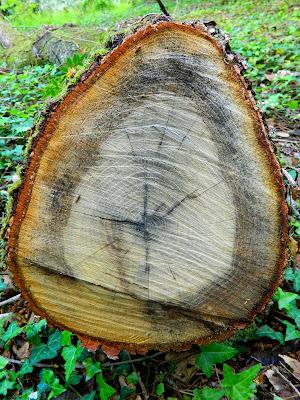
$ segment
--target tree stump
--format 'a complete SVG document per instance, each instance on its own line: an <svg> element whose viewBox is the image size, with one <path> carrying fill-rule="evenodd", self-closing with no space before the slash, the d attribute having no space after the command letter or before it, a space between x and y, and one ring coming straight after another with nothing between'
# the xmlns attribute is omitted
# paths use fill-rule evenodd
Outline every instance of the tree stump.
<svg viewBox="0 0 300 400"><path fill-rule="evenodd" d="M65 97L50 108L33 142L21 186L16 195L8 230L7 260L16 281L35 312L47 318L53 325L68 329L87 339L101 343L123 346L132 351L152 349L184 349L195 343L204 343L224 338L251 320L266 304L278 284L285 261L287 234L287 213L280 169L267 138L266 131L236 57L210 34L204 25L162 21L142 28L127 38L100 62L95 62Z"/></svg>

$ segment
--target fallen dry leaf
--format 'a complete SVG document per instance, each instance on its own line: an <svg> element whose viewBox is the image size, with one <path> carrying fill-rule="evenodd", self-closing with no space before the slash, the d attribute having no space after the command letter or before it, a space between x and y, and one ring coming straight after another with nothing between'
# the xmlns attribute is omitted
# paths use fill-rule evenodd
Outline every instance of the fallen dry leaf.
<svg viewBox="0 0 300 400"><path fill-rule="evenodd" d="M278 356L284 360L284 361L292 370L294 377L300 381L300 363L297 359L284 355L280 355Z"/></svg>
<svg viewBox="0 0 300 400"><path fill-rule="evenodd" d="M298 242L293 238L289 238L289 246L292 259L293 258L295 258L298 252Z"/></svg>
<svg viewBox="0 0 300 400"><path fill-rule="evenodd" d="M285 383L283 379L275 373L276 372L271 369L268 369L265 373L266 376L271 384L277 392L279 392L284 389L285 385Z"/></svg>
<svg viewBox="0 0 300 400"><path fill-rule="evenodd" d="M183 382L188 382L194 375L198 370L198 369L195 365L195 360L196 356L189 351L181 353L171 353L173 352L166 353L165 358L169 363L175 363L176 365L176 370L173 374L173 376Z"/></svg>
<svg viewBox="0 0 300 400"><path fill-rule="evenodd" d="M119 348L121 347L116 347L104 345L102 345L102 350L107 356L109 358L113 360L114 360L118 359L118 355L121 349Z"/></svg>
<svg viewBox="0 0 300 400"><path fill-rule="evenodd" d="M20 360L22 360L26 358L29 358L30 354L29 347L29 342L24 342L24 343L18 350L15 345L14 347L13 345L13 351L17 356Z"/></svg>

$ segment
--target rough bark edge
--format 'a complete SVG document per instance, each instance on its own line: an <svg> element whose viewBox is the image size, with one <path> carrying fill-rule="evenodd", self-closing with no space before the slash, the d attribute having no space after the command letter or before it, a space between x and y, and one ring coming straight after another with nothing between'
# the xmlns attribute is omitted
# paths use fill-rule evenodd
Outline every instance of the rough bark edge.
<svg viewBox="0 0 300 400"><path fill-rule="evenodd" d="M195 33L209 40L218 50L224 59L225 63L229 64L230 72L240 84L242 96L251 109L255 126L256 137L268 160L268 166L275 179L280 201L279 210L281 225L281 254L277 264L277 274L268 291L253 309L246 321L235 321L230 329L222 330L214 335L196 339L193 341L181 343L176 342L167 344L153 343L143 345L123 342L114 342L90 336L74 331L81 339L86 347L95 349L98 345L106 345L113 349L119 349L124 348L133 353L144 353L152 349L158 349L163 351L174 350L180 351L188 349L194 344L205 344L214 341L222 341L230 337L238 330L243 328L255 318L256 314L264 309L281 281L283 270L287 261L288 223L288 210L285 200L285 190L281 174L281 170L272 146L268 139L268 133L267 128L254 100L250 82L242 76L245 66L243 60L237 55L231 51L227 38L216 26L215 22L203 23L198 22L182 23L171 22L170 18L158 16L152 23L139 29L131 35L125 38L125 34L117 35L110 45L111 52L102 58L98 56L90 66L81 76L78 82L69 87L64 97L48 106L43 115L43 119L32 138L28 148L28 155L23 172L23 179L13 193L9 220L4 230L5 237L7 241L6 252L6 261L13 274L13 278L26 300L28 300L34 312L46 318L50 325L57 326L63 329L69 329L64 324L56 321L34 302L30 292L25 286L22 277L14 260L15 251L20 225L26 214L36 173L38 169L40 160L54 129L60 113L64 111L72 100L89 88L130 46L158 30L174 28Z"/></svg>

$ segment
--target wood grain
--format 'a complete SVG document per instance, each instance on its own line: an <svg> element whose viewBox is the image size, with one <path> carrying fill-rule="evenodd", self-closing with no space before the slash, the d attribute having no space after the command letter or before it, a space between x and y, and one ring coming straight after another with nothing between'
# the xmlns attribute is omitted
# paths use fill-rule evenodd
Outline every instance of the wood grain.
<svg viewBox="0 0 300 400"><path fill-rule="evenodd" d="M280 170L266 137L265 129L249 91L233 65L224 62L224 54L219 44L201 28L169 22L162 22L142 29L127 39L73 88L59 104L54 107L42 127L30 157L9 230L8 260L16 279L34 308L54 323L100 342L122 344L130 349L183 347L195 342L205 342L218 338L249 320L267 301L278 282L285 258L286 232L286 211Z"/></svg>

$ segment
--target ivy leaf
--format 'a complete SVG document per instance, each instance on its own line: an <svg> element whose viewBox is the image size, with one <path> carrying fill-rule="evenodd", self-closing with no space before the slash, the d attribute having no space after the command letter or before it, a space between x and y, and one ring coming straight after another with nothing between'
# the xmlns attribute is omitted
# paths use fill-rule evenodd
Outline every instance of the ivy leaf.
<svg viewBox="0 0 300 400"><path fill-rule="evenodd" d="M16 321L13 321L9 326L8 328L1 338L5 343L17 336L23 331L23 328L19 327Z"/></svg>
<svg viewBox="0 0 300 400"><path fill-rule="evenodd" d="M296 304L296 300L289 304L288 310L287 308L286 310L286 314L294 320L298 328L300 329L300 310L297 306Z"/></svg>
<svg viewBox="0 0 300 400"><path fill-rule="evenodd" d="M25 132L30 129L33 125L34 120L32 119L34 118L29 118L22 120L18 123L17 124L13 124L12 123L11 128L17 135L17 133L21 133Z"/></svg>
<svg viewBox="0 0 300 400"><path fill-rule="evenodd" d="M299 297L296 293L283 291L281 288L278 288L275 298L278 300L278 307L280 310L283 309L287 309L290 307L290 303L291 303L298 299Z"/></svg>
<svg viewBox="0 0 300 400"><path fill-rule="evenodd" d="M200 389L196 388L195 388L193 392L193 400L202 400L201 393Z"/></svg>
<svg viewBox="0 0 300 400"><path fill-rule="evenodd" d="M253 366L246 370L236 374L227 364L224 364L223 369L224 377L221 383L222 387L224 388L225 394L230 400L250 400L252 399L256 389L256 385L253 381L257 375L261 367L261 364L257 364Z"/></svg>
<svg viewBox="0 0 300 400"><path fill-rule="evenodd" d="M300 271L299 269L293 270L293 269L289 267L285 272L284 276L286 280L293 282L293 287L296 292L300 292Z"/></svg>
<svg viewBox="0 0 300 400"><path fill-rule="evenodd" d="M293 281L294 279L294 273L293 269L289 267L289 268L286 269L284 273L284 278L289 281Z"/></svg>
<svg viewBox="0 0 300 400"><path fill-rule="evenodd" d="M93 391L88 394L86 394L80 398L82 399L80 400L94 400L94 399L96 392L97 391Z"/></svg>
<svg viewBox="0 0 300 400"><path fill-rule="evenodd" d="M156 387L156 394L157 396L161 396L164 392L165 390L164 383L160 382Z"/></svg>
<svg viewBox="0 0 300 400"><path fill-rule="evenodd" d="M80 381L82 377L82 375L81 374L77 374L77 372L76 371L72 371L71 375L68 381L68 385L77 385Z"/></svg>
<svg viewBox="0 0 300 400"><path fill-rule="evenodd" d="M256 335L259 337L269 337L269 338L274 340L278 340L280 344L284 344L285 342L285 341L283 333L275 331L271 327L267 325L263 325L263 326L257 329L256 331Z"/></svg>
<svg viewBox="0 0 300 400"><path fill-rule="evenodd" d="M126 377L127 383L135 385L139 382L139 380L138 376L136 372L133 372Z"/></svg>
<svg viewBox="0 0 300 400"><path fill-rule="evenodd" d="M300 292L300 269L298 269L294 271L294 273L293 286L295 291Z"/></svg>
<svg viewBox="0 0 300 400"><path fill-rule="evenodd" d="M34 387L33 389L32 387L22 391L22 393L14 400L31 400L38 399L38 394L35 390L34 392Z"/></svg>
<svg viewBox="0 0 300 400"><path fill-rule="evenodd" d="M8 390L13 389L14 385L14 382L9 381L8 379L5 379L0 382L0 394L6 396L8 391Z"/></svg>
<svg viewBox="0 0 300 400"><path fill-rule="evenodd" d="M50 348L55 351L56 351L60 350L62 346L61 345L61 339L60 341L61 336L61 332L57 330L54 333L49 336L48 343L47 343Z"/></svg>
<svg viewBox="0 0 300 400"><path fill-rule="evenodd" d="M99 372L96 376L96 381L99 389L100 395L100 399L103 400L109 400L116 392L116 390L112 387L106 383L103 377L102 372Z"/></svg>
<svg viewBox="0 0 300 400"><path fill-rule="evenodd" d="M58 350L61 348L60 339L60 333L59 331L55 331L54 333L49 336L48 342L49 343L45 344L44 343L34 347L31 354L30 359L30 365L34 365L42 360L51 359L55 358L57 355Z"/></svg>
<svg viewBox="0 0 300 400"><path fill-rule="evenodd" d="M40 331L46 327L46 321L47 320L43 319L36 323L28 324L27 324L25 328L26 336L28 340L32 339L35 335L37 335Z"/></svg>
<svg viewBox="0 0 300 400"><path fill-rule="evenodd" d="M23 363L21 368L19 372L20 376L30 373L33 371L33 367L30 363L28 359L26 359Z"/></svg>
<svg viewBox="0 0 300 400"><path fill-rule="evenodd" d="M0 368L1 370L5 368L5 367L8 363L8 359L0 355Z"/></svg>
<svg viewBox="0 0 300 400"><path fill-rule="evenodd" d="M193 399L194 400L220 400L224 395L224 390L214 389L207 386L204 386L201 391L199 388L194 389L193 394L194 394Z"/></svg>
<svg viewBox="0 0 300 400"><path fill-rule="evenodd" d="M7 376L7 370L6 369L1 371L0 372L0 380Z"/></svg>
<svg viewBox="0 0 300 400"><path fill-rule="evenodd" d="M196 364L205 374L209 379L213 373L213 366L217 363L221 363L230 359L234 357L238 353L237 349L227 345L223 344L216 343L212 343L212 344L200 347L201 352L196 358Z"/></svg>
<svg viewBox="0 0 300 400"><path fill-rule="evenodd" d="M2 291L8 288L8 286L1 277L0 282L0 291Z"/></svg>
<svg viewBox="0 0 300 400"><path fill-rule="evenodd" d="M69 331L65 330L61 332L61 345L63 346L67 346L71 344L72 333Z"/></svg>
<svg viewBox="0 0 300 400"><path fill-rule="evenodd" d="M48 345L46 344L40 344L42 345L35 346L32 350L32 352L30 358L30 365L32 365L32 366L36 364L42 360L51 359L56 357L57 355L57 351L50 349Z"/></svg>
<svg viewBox="0 0 300 400"><path fill-rule="evenodd" d="M102 371L101 368L100 363L98 362L94 362L92 358L88 358L82 361L86 371L86 376L85 380L87 381L94 377L95 374Z"/></svg>
<svg viewBox="0 0 300 400"><path fill-rule="evenodd" d="M136 392L135 388L134 388L127 386L123 386L120 391L119 400L125 400L129 398Z"/></svg>
<svg viewBox="0 0 300 400"><path fill-rule="evenodd" d="M298 339L300 338L300 331L296 329L295 325L285 320L281 320L282 323L286 325L286 327L285 340L288 341Z"/></svg>
<svg viewBox="0 0 300 400"><path fill-rule="evenodd" d="M75 347L72 343L68 346L63 348L62 353L62 357L64 358L65 362L65 378L67 382L68 382L72 372L75 370L76 363L83 349L80 344L80 343Z"/></svg>
<svg viewBox="0 0 300 400"><path fill-rule="evenodd" d="M55 376L53 371L50 369L43 369L42 372L42 379L43 383L47 385L50 390L49 397L48 395L48 400L50 400L55 397L59 396L61 394L67 390L59 383L59 379Z"/></svg>

